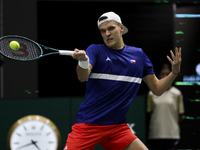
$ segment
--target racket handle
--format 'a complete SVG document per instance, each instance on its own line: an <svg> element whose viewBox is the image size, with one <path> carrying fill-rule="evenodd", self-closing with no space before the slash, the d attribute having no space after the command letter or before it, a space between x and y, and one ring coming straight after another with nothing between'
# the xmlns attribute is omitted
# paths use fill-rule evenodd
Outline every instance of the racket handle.
<svg viewBox="0 0 200 150"><path fill-rule="evenodd" d="M69 55L67 56L71 55L74 51L63 50L59 50L59 54L62 55Z"/></svg>

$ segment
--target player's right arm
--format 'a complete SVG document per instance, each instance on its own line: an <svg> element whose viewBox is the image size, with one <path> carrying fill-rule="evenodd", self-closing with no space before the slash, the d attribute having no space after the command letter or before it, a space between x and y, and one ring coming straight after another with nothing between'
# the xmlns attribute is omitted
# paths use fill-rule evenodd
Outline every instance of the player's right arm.
<svg viewBox="0 0 200 150"><path fill-rule="evenodd" d="M87 81L92 70L92 66L93 65L89 64L89 67L86 69L83 68L78 65L77 64L77 68L76 70L79 81L83 82ZM89 59L84 50L81 50L75 49L71 56L73 56L71 57L77 60L85 61L89 60Z"/></svg>
<svg viewBox="0 0 200 150"><path fill-rule="evenodd" d="M77 66L76 73L77 71L78 78L80 82L84 82L87 81L92 70L92 66L90 63L88 69L85 69L81 68L78 64Z"/></svg>

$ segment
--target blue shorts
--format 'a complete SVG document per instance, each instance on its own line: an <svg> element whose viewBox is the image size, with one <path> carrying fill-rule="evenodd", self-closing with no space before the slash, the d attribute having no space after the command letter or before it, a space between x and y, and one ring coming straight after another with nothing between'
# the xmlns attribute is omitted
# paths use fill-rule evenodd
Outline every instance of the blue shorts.
<svg viewBox="0 0 200 150"><path fill-rule="evenodd" d="M84 123L77 123L72 126L72 132L68 134L68 138L65 145L64 150L93 150L97 144L101 145L104 149L109 150L122 150L127 146L135 139L138 138L131 131L129 126L127 124L107 125L100 125Z"/></svg>

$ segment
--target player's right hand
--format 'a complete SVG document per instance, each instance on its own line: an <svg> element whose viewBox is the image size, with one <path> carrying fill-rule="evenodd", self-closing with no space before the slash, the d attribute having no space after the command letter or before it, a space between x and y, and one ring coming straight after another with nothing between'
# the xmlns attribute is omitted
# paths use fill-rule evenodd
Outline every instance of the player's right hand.
<svg viewBox="0 0 200 150"><path fill-rule="evenodd" d="M71 54L72 58L78 60L87 61L88 60L88 56L86 54L84 50L79 50L76 48L75 48L73 53Z"/></svg>

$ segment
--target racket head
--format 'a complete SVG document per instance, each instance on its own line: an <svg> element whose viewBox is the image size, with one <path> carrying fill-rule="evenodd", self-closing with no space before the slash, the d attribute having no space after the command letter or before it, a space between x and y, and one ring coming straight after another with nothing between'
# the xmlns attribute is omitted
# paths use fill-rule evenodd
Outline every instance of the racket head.
<svg viewBox="0 0 200 150"><path fill-rule="evenodd" d="M25 37L20 36L16 35L7 35L9 36L4 36L0 38L0 52L5 56L11 59L23 61L27 61L34 60L40 58L43 54L43 52L41 46L37 43L36 42ZM11 41L16 41L20 44L20 48L17 50L12 50L9 45Z"/></svg>

